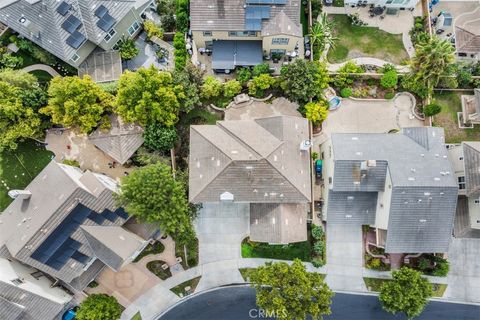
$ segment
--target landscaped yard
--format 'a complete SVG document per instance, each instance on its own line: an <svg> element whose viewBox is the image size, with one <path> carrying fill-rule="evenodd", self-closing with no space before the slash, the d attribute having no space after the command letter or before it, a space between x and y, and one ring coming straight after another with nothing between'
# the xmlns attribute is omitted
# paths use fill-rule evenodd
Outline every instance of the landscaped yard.
<svg viewBox="0 0 480 320"><path fill-rule="evenodd" d="M439 115L434 116L433 122L434 126L443 127L445 130L445 139L447 143L458 143L462 141L467 141L480 140L480 126L476 126L472 129L461 129L458 127L457 112L461 112L461 95L469 95L474 93L466 91L459 92L445 91L441 92L436 90L433 96L433 100L441 106L441 111Z"/></svg>
<svg viewBox="0 0 480 320"><path fill-rule="evenodd" d="M46 150L44 146L32 140L27 140L24 142L19 143L18 148L14 151L6 151L0 154L0 211L2 211L10 204L12 200L7 194L10 189L24 189L42 169L51 161L54 156L52 152Z"/></svg>
<svg viewBox="0 0 480 320"><path fill-rule="evenodd" d="M201 276L194 278L180 284L170 289L172 292L179 296L184 296L186 295L194 292L201 278ZM184 289L187 287L191 287L190 288L188 292Z"/></svg>
<svg viewBox="0 0 480 320"><path fill-rule="evenodd" d="M264 258L286 260L294 260L296 257L303 261L310 262L312 249L309 241L302 242L285 245L271 245L267 243L251 242L247 237L242 243L241 248L242 258Z"/></svg>
<svg viewBox="0 0 480 320"><path fill-rule="evenodd" d="M41 70L36 70L29 73L33 74L38 80L38 82L42 83L49 82L52 78L52 77L48 72Z"/></svg>
<svg viewBox="0 0 480 320"><path fill-rule="evenodd" d="M156 241L153 245L151 244L147 245L147 246L133 261L133 262L137 262L141 260L144 257L151 254L159 254L163 252L165 248L163 244L160 241Z"/></svg>
<svg viewBox="0 0 480 320"><path fill-rule="evenodd" d="M184 269L187 269L198 265L198 239L194 238L196 240L191 242L186 245L187 257L185 257L185 251L183 246L179 246L175 245L175 253L176 257L180 257L182 258L182 262L181 263Z"/></svg>
<svg viewBox="0 0 480 320"><path fill-rule="evenodd" d="M369 291L378 292L380 291L382 284L391 280L389 279L371 278L363 277L366 286ZM433 297L442 297L448 285L444 284L440 284L432 283L433 295Z"/></svg>
<svg viewBox="0 0 480 320"><path fill-rule="evenodd" d="M147 263L146 268L151 272L161 279L164 280L172 276L170 269L168 267L165 271L162 267L166 262L159 260L155 260Z"/></svg>
<svg viewBox="0 0 480 320"><path fill-rule="evenodd" d="M338 39L335 44L334 48L329 50L327 58L330 63L340 63L352 58L361 57L373 57L385 60L397 64L402 63L408 56L403 44L401 35L394 35L381 30L377 28L369 27L352 26L347 15L332 15L331 18L335 23L335 34Z"/></svg>

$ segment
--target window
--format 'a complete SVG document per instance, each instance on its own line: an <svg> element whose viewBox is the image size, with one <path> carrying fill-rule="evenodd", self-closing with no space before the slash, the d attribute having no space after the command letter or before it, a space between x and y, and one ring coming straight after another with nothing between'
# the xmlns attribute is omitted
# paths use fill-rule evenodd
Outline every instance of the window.
<svg viewBox="0 0 480 320"><path fill-rule="evenodd" d="M79 55L75 53L74 53L70 59L71 61L75 62L79 59Z"/></svg>
<svg viewBox="0 0 480 320"><path fill-rule="evenodd" d="M272 56L276 56L274 55L280 56L284 56L285 54L285 49L271 49L270 52Z"/></svg>
<svg viewBox="0 0 480 320"><path fill-rule="evenodd" d="M480 204L480 199L475 199L474 202L476 204Z"/></svg>
<svg viewBox="0 0 480 320"><path fill-rule="evenodd" d="M460 190L464 190L465 188L465 177L463 176L459 177L458 178L458 185Z"/></svg>
<svg viewBox="0 0 480 320"><path fill-rule="evenodd" d="M10 281L12 282L12 283L17 286L25 282L21 279L19 278L17 278Z"/></svg>
<svg viewBox="0 0 480 320"><path fill-rule="evenodd" d="M257 35L255 31L229 31L228 35L231 37L236 37L255 36Z"/></svg>
<svg viewBox="0 0 480 320"><path fill-rule="evenodd" d="M132 36L140 27L139 23L136 21L127 29L129 30L127 30L130 36Z"/></svg>
<svg viewBox="0 0 480 320"><path fill-rule="evenodd" d="M210 31L204 31L203 34L203 36L207 37L211 37L212 36L212 32Z"/></svg>
<svg viewBox="0 0 480 320"><path fill-rule="evenodd" d="M288 45L289 39L290 38L272 38L272 45Z"/></svg>
<svg viewBox="0 0 480 320"><path fill-rule="evenodd" d="M115 44L113 47L114 50L118 50L120 45L122 41L122 39L119 39Z"/></svg>
<svg viewBox="0 0 480 320"><path fill-rule="evenodd" d="M462 161L463 161L464 158L463 157L459 157L459 160Z"/></svg>
<svg viewBox="0 0 480 320"><path fill-rule="evenodd" d="M108 43L116 33L116 30L112 28L112 29L109 30L104 38L105 42L107 42Z"/></svg>

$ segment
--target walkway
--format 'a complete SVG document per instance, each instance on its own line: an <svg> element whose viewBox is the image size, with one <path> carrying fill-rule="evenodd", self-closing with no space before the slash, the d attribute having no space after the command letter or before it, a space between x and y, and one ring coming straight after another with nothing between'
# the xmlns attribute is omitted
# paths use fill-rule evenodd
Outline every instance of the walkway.
<svg viewBox="0 0 480 320"><path fill-rule="evenodd" d="M392 64L389 62L381 59L368 57L358 57L360 58L356 58L343 62L344 63L332 64L328 64L327 69L328 67L328 71L332 72L336 72L343 66L348 62L353 62L357 65L370 65L378 67L382 67L386 64ZM395 65L396 68L399 73L405 73L409 72L409 67L407 66L399 65Z"/></svg>
<svg viewBox="0 0 480 320"><path fill-rule="evenodd" d="M48 73L53 77L57 76L61 76L60 75L55 69L54 70L51 66L43 64L33 64L35 65L31 65L24 68L22 70L26 72L39 71L44 71Z"/></svg>

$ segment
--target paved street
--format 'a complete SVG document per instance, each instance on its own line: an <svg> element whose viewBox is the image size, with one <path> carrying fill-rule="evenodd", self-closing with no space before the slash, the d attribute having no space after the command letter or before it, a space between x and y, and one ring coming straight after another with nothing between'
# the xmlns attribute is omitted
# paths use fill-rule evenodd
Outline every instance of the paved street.
<svg viewBox="0 0 480 320"><path fill-rule="evenodd" d="M200 320L233 320L256 319L273 319L258 316L260 315L255 303L255 293L254 289L247 287L229 287L205 293L188 300L171 310L157 320L175 320L179 319ZM337 293L333 298L332 311L332 315L324 317L325 320L373 320L406 319L401 315L394 316L384 311L381 307L376 296L364 295L354 295ZM419 320L479 320L480 306L435 302L430 302L420 317L414 319Z"/></svg>

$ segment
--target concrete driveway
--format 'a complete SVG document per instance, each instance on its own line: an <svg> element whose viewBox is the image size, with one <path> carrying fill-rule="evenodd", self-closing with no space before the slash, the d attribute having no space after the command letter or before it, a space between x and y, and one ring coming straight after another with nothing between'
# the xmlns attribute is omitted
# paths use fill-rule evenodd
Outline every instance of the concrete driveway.
<svg viewBox="0 0 480 320"><path fill-rule="evenodd" d="M448 255L448 259L450 263L450 271L447 278L448 282L448 286L443 298L459 301L480 303L480 239L456 238L452 238L452 242L449 249Z"/></svg>
<svg viewBox="0 0 480 320"><path fill-rule="evenodd" d="M327 274L326 281L332 290L347 291L367 291L363 280L362 233L361 225L348 225L332 223L328 223L326 232L327 244Z"/></svg>
<svg viewBox="0 0 480 320"><path fill-rule="evenodd" d="M200 265L218 261L236 259L241 258L241 241L249 235L250 213L249 204L235 203L205 203L200 211L195 223L196 230L199 241L199 249Z"/></svg>

